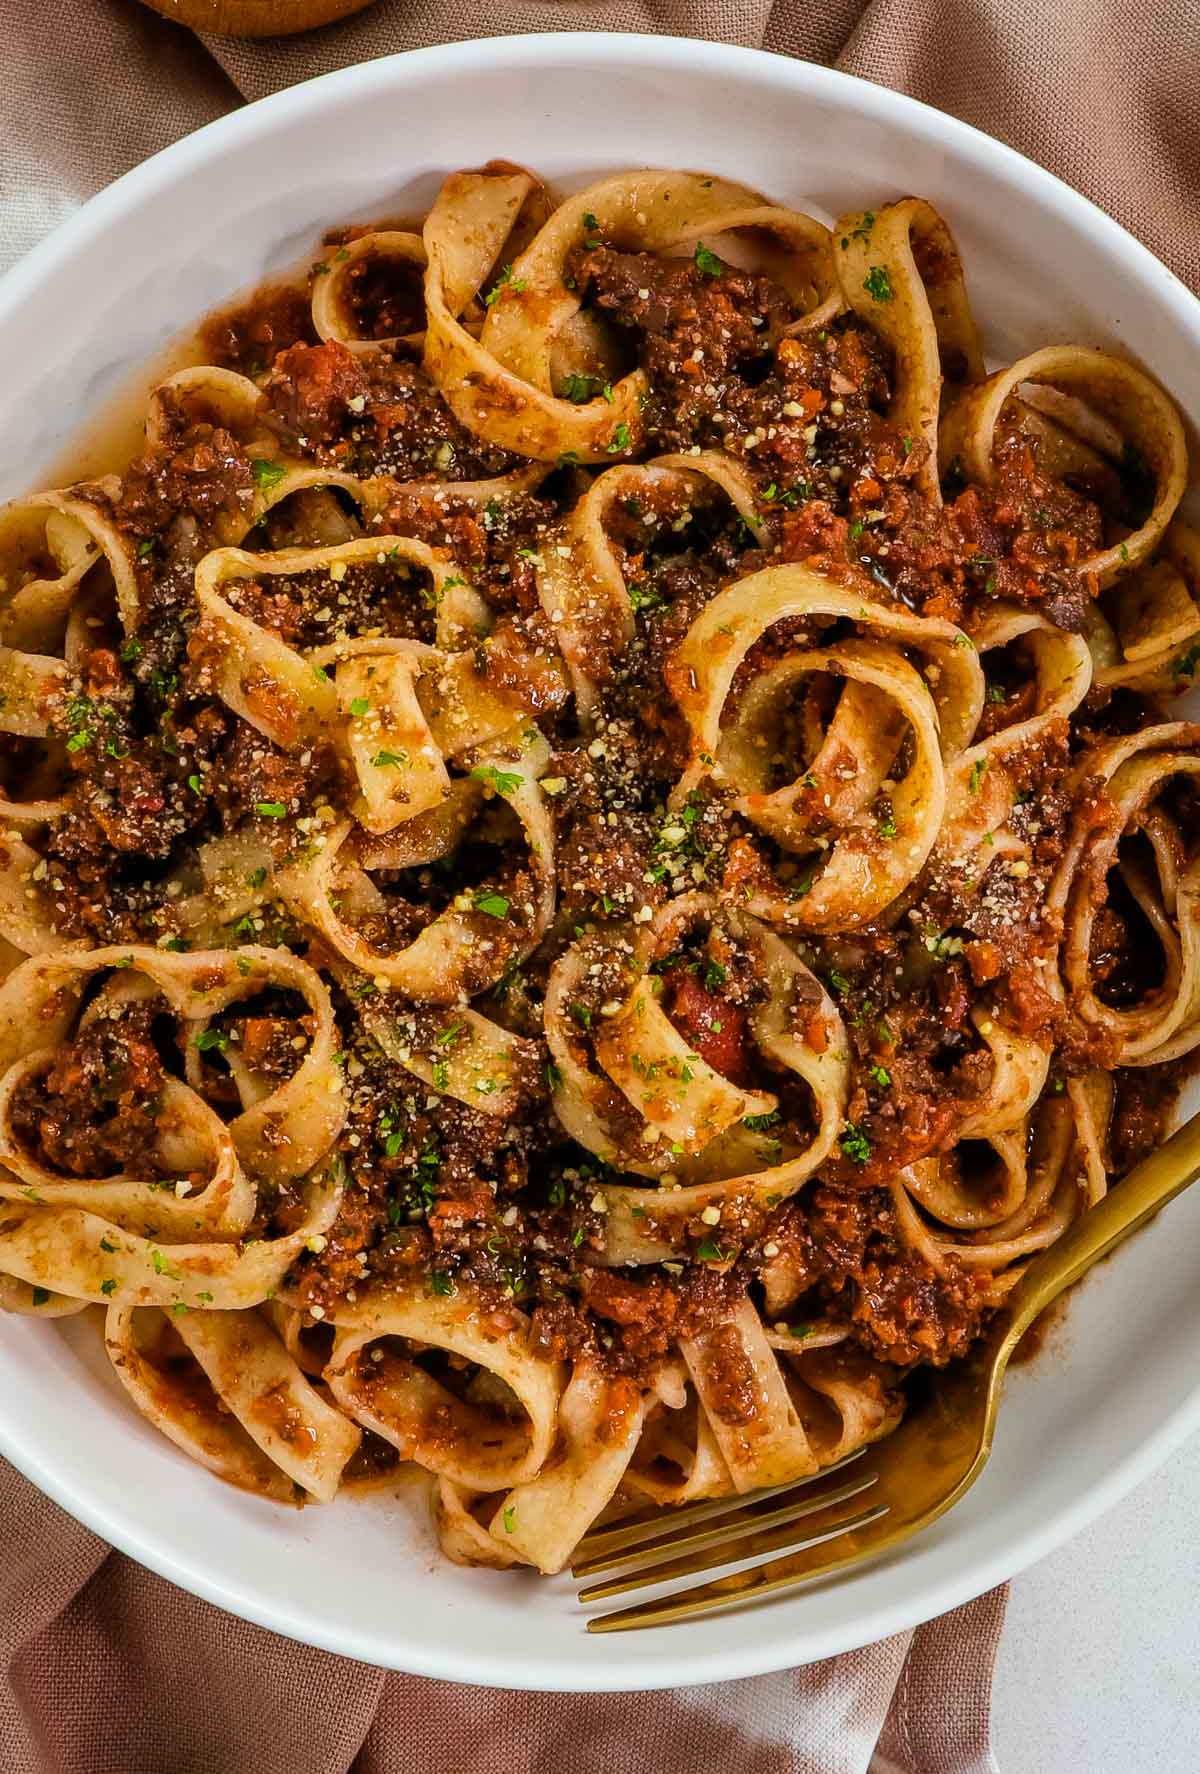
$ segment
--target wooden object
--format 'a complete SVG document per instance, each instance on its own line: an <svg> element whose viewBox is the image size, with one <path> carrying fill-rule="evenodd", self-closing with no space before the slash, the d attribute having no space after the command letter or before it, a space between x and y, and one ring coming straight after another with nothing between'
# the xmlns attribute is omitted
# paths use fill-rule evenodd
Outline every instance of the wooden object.
<svg viewBox="0 0 1200 1774"><path fill-rule="evenodd" d="M262 37L291 35L339 20L365 8L373 0L144 0L159 14L194 30L234 37Z"/></svg>

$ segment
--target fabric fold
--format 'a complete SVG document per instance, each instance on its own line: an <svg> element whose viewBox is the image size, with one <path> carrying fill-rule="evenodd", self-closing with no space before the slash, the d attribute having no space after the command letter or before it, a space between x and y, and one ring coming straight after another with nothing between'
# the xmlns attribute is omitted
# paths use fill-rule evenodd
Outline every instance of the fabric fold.
<svg viewBox="0 0 1200 1774"><path fill-rule="evenodd" d="M561 1774L579 1764L595 1774L673 1774L727 1767L751 1774L991 1774L990 1683L1006 1605L1002 1589L914 1632L807 1668L739 1682L636 1697L500 1693L386 1673L305 1647L226 1616L115 1554L0 1460L0 1765L7 1774L489 1774ZM1195 13L1145 0L1078 0L1052 21L1036 0L722 0L514 0L481 16L447 0L383 0L342 24L295 38L249 43L196 37L128 0L6 0L5 79L0 84L0 270L106 184L165 145L244 102L328 70L408 48L493 33L599 29L703 37L823 62L912 94L1008 141L1103 205L1194 288L1200 287L1200 235L1194 226L1200 175L1200 88L1178 77L1194 60Z"/></svg>

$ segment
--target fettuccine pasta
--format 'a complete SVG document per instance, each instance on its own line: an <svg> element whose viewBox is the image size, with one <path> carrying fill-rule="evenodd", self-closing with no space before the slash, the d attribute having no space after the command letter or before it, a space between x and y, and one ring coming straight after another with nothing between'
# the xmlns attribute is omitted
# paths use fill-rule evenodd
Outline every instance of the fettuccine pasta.
<svg viewBox="0 0 1200 1774"><path fill-rule="evenodd" d="M423 1468L445 1553L465 1564L558 1571L597 1521L809 1478L897 1425L912 1373L963 1358L1041 1251L1161 1137L1182 1063L1200 1043L1200 729L1171 706L1200 665L1200 540L1180 509L1189 470L1179 414L1145 369L1089 346L1049 345L1007 366L988 365L949 221L913 197L823 223L715 174L619 173L559 202L531 172L500 164L449 174L424 221L334 229L308 271L209 320L189 360L150 394L143 455L0 512L0 1311L50 1318L93 1313L123 1392L185 1454L257 1496L296 1505Z"/></svg>

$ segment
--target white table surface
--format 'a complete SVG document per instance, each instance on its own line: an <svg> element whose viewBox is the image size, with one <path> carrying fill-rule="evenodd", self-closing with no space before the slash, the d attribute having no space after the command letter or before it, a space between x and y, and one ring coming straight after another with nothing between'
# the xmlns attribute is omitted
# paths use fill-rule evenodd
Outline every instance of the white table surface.
<svg viewBox="0 0 1200 1774"><path fill-rule="evenodd" d="M1200 1439L1187 1442L1167 1466L1083 1534L1014 1581L995 1678L993 1732L999 1774L1197 1774L1200 1757Z"/></svg>

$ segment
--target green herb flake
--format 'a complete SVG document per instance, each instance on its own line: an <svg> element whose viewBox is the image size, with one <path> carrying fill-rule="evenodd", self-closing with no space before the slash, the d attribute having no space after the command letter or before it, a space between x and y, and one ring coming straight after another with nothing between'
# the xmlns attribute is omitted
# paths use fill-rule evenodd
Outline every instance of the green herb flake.
<svg viewBox="0 0 1200 1774"><path fill-rule="evenodd" d="M491 787L502 796L510 796L520 788L524 780L520 773L504 771L493 765L479 765L470 772L472 778L483 782Z"/></svg>
<svg viewBox="0 0 1200 1774"><path fill-rule="evenodd" d="M863 282L862 288L876 301L882 303L889 302L894 294L887 269L882 266L872 266Z"/></svg>
<svg viewBox="0 0 1200 1774"><path fill-rule="evenodd" d="M846 235L841 238L841 247L844 251L849 247L850 241L856 239L868 239L876 221L875 213L868 210L864 212L856 226Z"/></svg>
<svg viewBox="0 0 1200 1774"><path fill-rule="evenodd" d="M513 278L511 265L506 265L489 293L484 298L485 306L490 307L497 301L504 290L508 289L517 294L522 293L527 287L526 280L522 278L518 279Z"/></svg>
<svg viewBox="0 0 1200 1774"><path fill-rule="evenodd" d="M262 801L255 803L255 812L261 816L276 819L282 819L286 813L286 807L284 803L279 801Z"/></svg>
<svg viewBox="0 0 1200 1774"><path fill-rule="evenodd" d="M284 465L262 458L253 458L251 462L251 470L256 487L262 492L268 492L280 484L286 476L287 470Z"/></svg>
<svg viewBox="0 0 1200 1774"><path fill-rule="evenodd" d="M572 372L565 377L563 388L563 398L575 404L581 404L589 401L599 380L591 375Z"/></svg>
<svg viewBox="0 0 1200 1774"><path fill-rule="evenodd" d="M865 1166L870 1158L872 1149L869 1138L854 1122L847 1122L840 1139L841 1148L845 1155L858 1165Z"/></svg>
<svg viewBox="0 0 1200 1774"><path fill-rule="evenodd" d="M703 277L713 279L718 278L723 274L724 266L720 258L698 240L694 253L694 264Z"/></svg>
<svg viewBox="0 0 1200 1774"><path fill-rule="evenodd" d="M510 900L501 894L486 890L475 894L475 909L497 919L506 918L510 908Z"/></svg>

